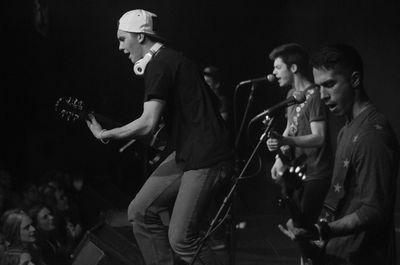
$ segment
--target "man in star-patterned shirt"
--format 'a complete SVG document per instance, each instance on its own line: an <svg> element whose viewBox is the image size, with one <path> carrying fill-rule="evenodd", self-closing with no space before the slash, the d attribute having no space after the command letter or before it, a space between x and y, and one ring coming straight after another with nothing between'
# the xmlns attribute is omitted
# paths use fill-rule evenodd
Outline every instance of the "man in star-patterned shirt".
<svg viewBox="0 0 400 265"><path fill-rule="evenodd" d="M331 188L325 201L325 206L315 231L307 231L303 229L294 227L290 219L287 225L287 230L281 226L281 230L291 238L310 242L319 253L312 264L396 264L396 257L394 223L394 209L399 156L399 146L394 133L388 121L384 116L370 101L364 89L362 78L363 74L363 63L360 55L353 47L343 44L336 44L324 48L315 54L311 61L315 82L319 86L321 97L332 113L337 116L346 118L346 124L339 133L336 156Z"/></svg>

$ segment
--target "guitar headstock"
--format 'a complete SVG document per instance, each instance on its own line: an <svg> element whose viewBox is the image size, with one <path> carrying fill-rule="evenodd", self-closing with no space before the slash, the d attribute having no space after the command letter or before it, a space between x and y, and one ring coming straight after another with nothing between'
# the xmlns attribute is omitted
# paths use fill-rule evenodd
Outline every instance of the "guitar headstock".
<svg viewBox="0 0 400 265"><path fill-rule="evenodd" d="M75 98L70 98L72 97L66 98L62 97L56 102L55 106L55 110L61 117L69 122L74 122L77 120L87 117L87 111L85 110L83 101L81 101Z"/></svg>

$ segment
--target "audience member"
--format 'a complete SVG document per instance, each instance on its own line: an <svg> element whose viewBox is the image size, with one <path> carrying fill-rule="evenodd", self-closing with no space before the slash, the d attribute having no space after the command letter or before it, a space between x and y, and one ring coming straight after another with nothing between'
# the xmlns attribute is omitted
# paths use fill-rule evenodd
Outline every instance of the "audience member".
<svg viewBox="0 0 400 265"><path fill-rule="evenodd" d="M23 213L20 209L16 208L12 209L10 209L6 211L1 215L0 222L0 246L1 244L0 251L0 256L5 252L10 244L7 241L4 234L3 229L5 222L10 214L13 213Z"/></svg>
<svg viewBox="0 0 400 265"><path fill-rule="evenodd" d="M6 251L2 257L1 260L1 265L35 265L30 250L26 248L22 247L17 247L19 248L12 248Z"/></svg>
<svg viewBox="0 0 400 265"><path fill-rule="evenodd" d="M38 188L36 184L31 182L24 182L21 187L21 192L22 198L21 202L18 207L20 209L26 213L28 213L32 208L36 206L39 201L39 195Z"/></svg>
<svg viewBox="0 0 400 265"><path fill-rule="evenodd" d="M35 228L31 225L32 221L27 214L19 212L10 213L6 219L4 224L3 231L5 238L9 245L9 249L23 247L28 248L31 252L35 264L42 264L42 259L39 253L35 244Z"/></svg>
<svg viewBox="0 0 400 265"><path fill-rule="evenodd" d="M78 208L65 197L62 189L61 184L53 180L54 181L50 181L43 194L43 202L53 213L56 220L56 225L61 237L61 240L63 244L67 245L69 250L72 251L79 243L82 237L83 233Z"/></svg>
<svg viewBox="0 0 400 265"><path fill-rule="evenodd" d="M101 221L101 213L103 209L102 205L97 203L98 202L97 198L98 196L86 183L84 174L80 173L72 174L71 179L72 181L71 188L68 199L69 202L77 206L79 213L81 223L83 232L82 233L82 237L85 232Z"/></svg>
<svg viewBox="0 0 400 265"><path fill-rule="evenodd" d="M12 176L9 170L8 170L4 168L0 168L0 213L2 213L8 210L9 209L16 208L18 205L20 200L20 196L13 190L12 183Z"/></svg>
<svg viewBox="0 0 400 265"><path fill-rule="evenodd" d="M44 205L39 205L29 211L29 215L32 219L32 223L36 230L35 235L36 239L35 243L40 254L44 262L48 265L66 265L70 263L71 259L71 252L67 248L61 241L60 235L58 230L57 230L54 218L49 208Z"/></svg>

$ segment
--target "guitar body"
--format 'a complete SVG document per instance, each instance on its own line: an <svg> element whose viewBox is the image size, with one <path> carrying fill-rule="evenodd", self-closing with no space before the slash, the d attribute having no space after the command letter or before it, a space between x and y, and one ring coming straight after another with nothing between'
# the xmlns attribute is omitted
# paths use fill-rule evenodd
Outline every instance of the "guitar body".
<svg viewBox="0 0 400 265"><path fill-rule="evenodd" d="M309 231L316 231L316 228L314 224L309 222L301 209L301 205L299 200L297 194L303 187L304 183L306 168L305 162L307 157L304 153L291 162L289 168L288 166L282 174L279 182L281 186L282 199L288 207L294 226L296 227L305 229ZM316 265L323 264L317 261L322 250L310 241L304 241L302 240L298 242L302 260L302 264L307 265Z"/></svg>
<svg viewBox="0 0 400 265"><path fill-rule="evenodd" d="M89 119L89 114L93 115L99 122L104 123L114 128L123 126L123 124L99 115L91 111L86 110L84 106L84 102L74 98L66 98L62 97L55 103L55 109L58 114L65 120L72 123L78 120L85 119ZM166 150L168 134L163 123L161 123L156 133L152 136L146 140L149 146L153 148L157 153L153 159L149 161L149 164L154 167L163 161L171 152L171 151ZM125 148L135 141L131 140L124 148Z"/></svg>
<svg viewBox="0 0 400 265"><path fill-rule="evenodd" d="M306 216L301 209L301 203L299 199L299 194L302 190L304 185L305 175L307 168L305 163L308 157L304 153L295 158L293 150L290 146L280 146L282 147L277 149L277 154L282 162L282 166L279 170L278 176L276 180L276 183L281 186L281 190L282 198L279 202L280 205L284 204L288 206L291 218L295 227L301 228L318 233L315 225L309 222ZM322 253L320 248L314 244L312 240L308 241L303 240L299 240L298 243L303 265L322 265L321 259ZM267 136L270 138L278 138L282 136L272 129Z"/></svg>

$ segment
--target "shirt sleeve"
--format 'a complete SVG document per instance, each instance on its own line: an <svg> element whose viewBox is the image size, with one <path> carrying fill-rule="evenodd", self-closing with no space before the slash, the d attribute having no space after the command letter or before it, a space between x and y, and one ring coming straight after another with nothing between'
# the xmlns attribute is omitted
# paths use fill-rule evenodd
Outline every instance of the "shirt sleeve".
<svg viewBox="0 0 400 265"><path fill-rule="evenodd" d="M308 108L309 114L308 112L309 117L309 121L310 123L314 121L326 121L328 118L327 110L325 105L323 101L321 100L320 93L317 89L311 89L307 91L308 95L310 95L307 100Z"/></svg>
<svg viewBox="0 0 400 265"><path fill-rule="evenodd" d="M354 161L356 180L357 184L355 188L355 194L359 193L360 200L359 205L360 206L356 212L361 222L363 227L374 227L387 222L390 216L392 196L395 196L395 180L397 173L397 165L398 161L397 153L395 149L397 145L395 145L381 127L377 124L377 128L373 127L358 137L352 159Z"/></svg>

